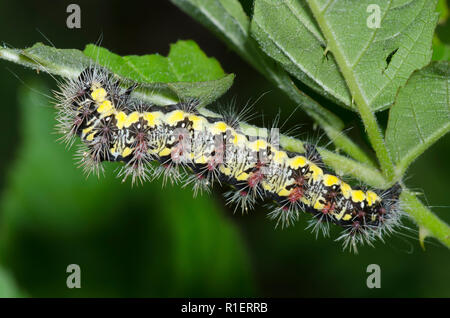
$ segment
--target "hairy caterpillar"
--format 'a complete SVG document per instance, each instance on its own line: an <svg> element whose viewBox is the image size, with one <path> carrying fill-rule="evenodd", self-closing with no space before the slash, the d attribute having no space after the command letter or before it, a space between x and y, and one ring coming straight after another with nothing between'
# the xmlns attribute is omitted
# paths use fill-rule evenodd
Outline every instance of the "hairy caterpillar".
<svg viewBox="0 0 450 318"><path fill-rule="evenodd" d="M214 182L231 185L232 190L225 194L227 202L236 204L244 211L251 209L257 201L269 200L272 211L269 216L287 225L298 219L300 212L304 211L313 214L309 225L317 234L320 230L327 236L331 222L343 228L342 234L336 239L343 241L344 247L356 251L357 244L372 244L372 240L393 232L400 223L401 212L398 207L398 198L402 188L397 184L387 190L369 190L354 188L326 169L317 150L311 145L305 145L306 153L289 152L279 147L275 136L263 137L246 135L239 128L238 120L234 116L210 117L201 115L197 110L195 100L167 106L159 106L146 103L131 97L131 92L136 88L136 84L125 89L120 81L104 68L95 65L85 69L76 80L69 80L62 84L58 93L58 131L63 134L63 138L70 146L77 135L82 139L82 147L78 154L80 164L89 173L93 171L99 173L102 161L120 161L125 163L119 171L119 176L142 182L161 176L174 183L185 177L178 168L190 172L185 184L193 184L194 193L208 191ZM154 161L161 163L157 168L150 164Z"/></svg>

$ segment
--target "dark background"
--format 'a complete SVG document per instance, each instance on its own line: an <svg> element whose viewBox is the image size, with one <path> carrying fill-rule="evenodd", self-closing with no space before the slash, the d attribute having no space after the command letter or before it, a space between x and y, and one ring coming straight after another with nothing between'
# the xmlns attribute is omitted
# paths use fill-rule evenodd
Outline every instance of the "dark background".
<svg viewBox="0 0 450 318"><path fill-rule="evenodd" d="M318 238L304 230L308 216L304 216L296 226L281 230L266 218L267 211L262 205L248 215L233 214L232 209L225 206L221 194L225 190L217 187L212 195L194 199L190 190L175 186L162 189L158 182L135 188L112 177L116 165L107 165L106 177L85 179L75 166L72 157L73 151L65 151L64 146L55 142L52 102L45 97L56 85L50 77L1 61L0 66L1 128L0 185L2 192L0 203L0 296L94 296L155 297L178 296L268 296L335 297L450 297L450 255L447 249L432 239L423 252L418 242L416 228L410 223L406 223L412 228L386 240L386 244L377 243L376 248L362 247L358 256L342 251L340 244L329 238ZM254 120L255 124L267 123L281 109L282 120L288 118L295 105L250 67L211 33L166 0L145 1L76 1L81 7L82 29L66 29L67 1L0 1L0 41L17 48L29 47L37 41L49 44L48 39L57 47L83 49L86 44L101 41L101 45L120 55L158 53L166 56L170 44L180 39L194 39L208 56L216 57L227 73L237 74L232 88L221 100L225 103L236 97L238 107L265 94L255 107L256 113L264 115ZM421 197L443 220L450 221L449 178L450 136L446 136L416 161L409 170L406 184L425 195ZM325 102L323 104L341 116L352 129L349 134L366 147L358 118L351 113ZM301 137L313 139L321 133L312 130L311 122L303 112L296 111L285 127L302 124ZM373 290L366 288L366 269L369 264L380 264L382 272L382 289ZM75 290L66 288L66 266L73 263L81 265L82 288ZM448 22L437 27L437 35L443 42L450 43L450 29ZM247 13L251 13L251 1L242 1ZM386 121L387 111L379 115L381 122ZM337 237L338 230L333 228L332 237Z"/></svg>

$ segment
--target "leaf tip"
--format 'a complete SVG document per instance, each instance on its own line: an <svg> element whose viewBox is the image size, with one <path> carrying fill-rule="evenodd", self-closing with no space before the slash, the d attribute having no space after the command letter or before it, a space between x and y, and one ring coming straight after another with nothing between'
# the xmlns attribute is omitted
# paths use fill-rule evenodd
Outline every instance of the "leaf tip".
<svg viewBox="0 0 450 318"><path fill-rule="evenodd" d="M421 246L424 252L426 250L425 247L425 240L429 235L430 237L430 232L424 227L420 226L419 229L419 241Z"/></svg>

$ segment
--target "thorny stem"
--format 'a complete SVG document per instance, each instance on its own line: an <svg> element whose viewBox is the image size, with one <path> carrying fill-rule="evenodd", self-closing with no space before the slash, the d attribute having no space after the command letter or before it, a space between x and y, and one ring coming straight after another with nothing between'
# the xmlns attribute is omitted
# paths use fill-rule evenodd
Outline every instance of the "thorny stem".
<svg viewBox="0 0 450 318"><path fill-rule="evenodd" d="M416 196L410 190L404 189L400 197L402 209L410 215L420 228L424 228L434 237L442 242L446 246L450 249L450 233L449 226L437 216L424 206Z"/></svg>

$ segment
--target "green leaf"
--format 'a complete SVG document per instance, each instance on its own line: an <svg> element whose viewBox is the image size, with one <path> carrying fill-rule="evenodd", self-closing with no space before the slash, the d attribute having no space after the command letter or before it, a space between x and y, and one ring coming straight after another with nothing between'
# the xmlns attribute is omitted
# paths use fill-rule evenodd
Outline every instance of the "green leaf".
<svg viewBox="0 0 450 318"><path fill-rule="evenodd" d="M211 30L223 40L246 60L252 64L256 69L260 67L256 63L257 59L252 54L255 50L249 40L248 35L249 21L238 0L234 0L170 0L176 5Z"/></svg>
<svg viewBox="0 0 450 318"><path fill-rule="evenodd" d="M432 54L431 46L438 15L435 11L437 0L399 0L379 1L375 6L380 9L380 21L378 29L373 17L377 15L373 0L347 1L308 0L311 9L327 41L328 46L336 60L353 97L357 103L362 103L372 110L380 110L389 107L394 101L398 88L404 85L412 72L425 66L430 62Z"/></svg>
<svg viewBox="0 0 450 318"><path fill-rule="evenodd" d="M140 83L147 83L160 82L164 83L177 82L194 82L218 80L226 75L219 63L216 59L207 57L204 53L193 40L181 41L171 45L167 58L157 54L139 56L133 55L122 57L103 48L90 44L85 47L84 54L97 61L102 65L108 65L109 69L116 74Z"/></svg>
<svg viewBox="0 0 450 318"><path fill-rule="evenodd" d="M340 131L343 127L343 123L339 118L313 100L302 92L298 90L287 74L277 65L262 52L254 41L249 35L250 22L238 0L170 0L175 4L219 35L224 41L248 62L275 84L279 88L284 91L313 118L322 126L331 126Z"/></svg>
<svg viewBox="0 0 450 318"><path fill-rule="evenodd" d="M398 89L402 86L413 71L426 65L431 60L431 41L437 20L436 5L436 0L414 0L388 1L378 4L373 4L371 0L363 0L356 2L343 1L307 0L310 8L327 42L328 47L334 56L353 98L379 162L385 176L392 184L396 178L392 160L385 144L384 137L378 124L374 111L389 107L393 102Z"/></svg>
<svg viewBox="0 0 450 318"><path fill-rule="evenodd" d="M404 87L400 89L396 102L390 111L386 137L387 145L394 160L397 165L398 174L402 175L410 164L415 159L436 141L450 130L450 62L434 62L422 70L415 72Z"/></svg>
<svg viewBox="0 0 450 318"><path fill-rule="evenodd" d="M52 74L75 79L81 71L96 61L100 64L107 67L120 77L124 82L133 81L141 84L134 94L150 102L160 105L172 104L180 100L198 99L202 106L211 103L225 93L232 84L234 78L233 74L226 75L217 61L207 57L193 41L179 41L171 46L171 50L167 58L157 54L141 56L129 56L121 57L102 48L91 45L87 46L84 53L74 49L58 49L38 43L30 48L22 50L5 48L0 48L0 57L19 64Z"/></svg>
<svg viewBox="0 0 450 318"><path fill-rule="evenodd" d="M75 49L59 49L45 45L41 43L37 43L30 48L22 49L0 48L0 58L35 69L37 72L41 71L68 78L76 78L82 70L89 66L92 61L80 51Z"/></svg>
<svg viewBox="0 0 450 318"><path fill-rule="evenodd" d="M173 44L167 57L156 54L140 56L120 56L100 47L91 44L86 46L84 53L103 65L107 65L110 70L123 78L130 79L141 84L136 93L140 95L140 98L157 104L170 104L179 100L200 99L200 107L209 104L218 98L228 90L232 84L234 77L233 73L227 76L215 58L209 58L205 55L194 41L179 41Z"/></svg>
<svg viewBox="0 0 450 318"><path fill-rule="evenodd" d="M305 2L293 0L255 0L254 13L251 25L252 34L258 41L264 52L280 63L288 72L321 94L330 98L334 101L349 108L355 109L351 102L351 97L332 55L325 54L326 43Z"/></svg>

